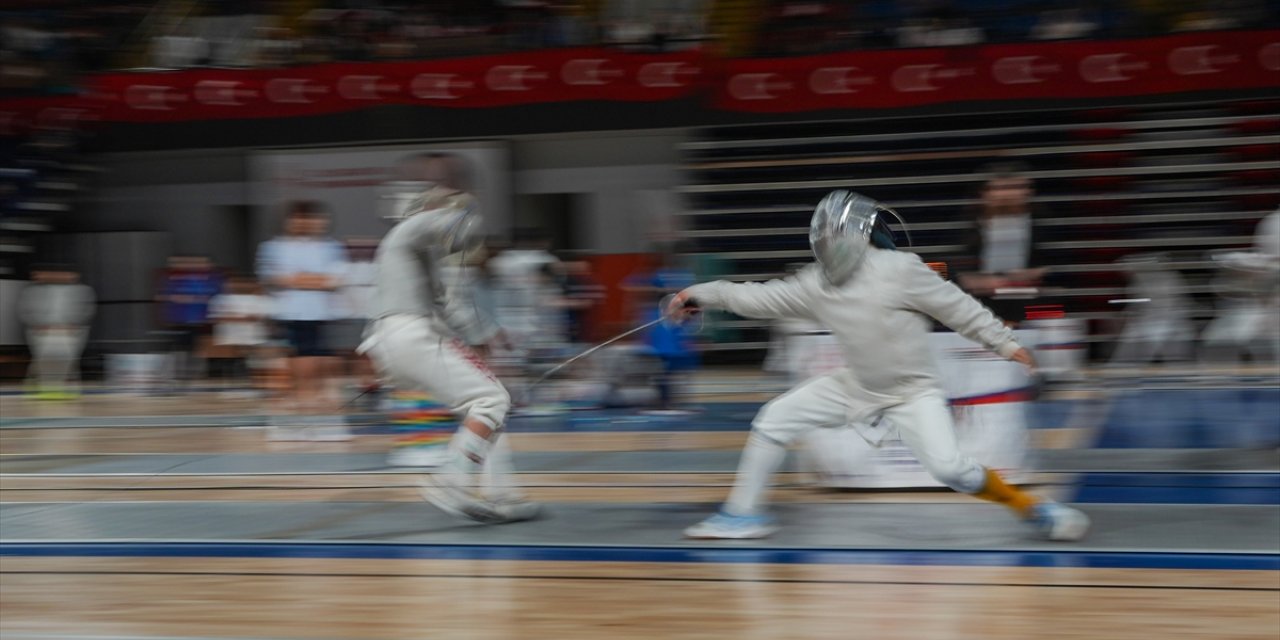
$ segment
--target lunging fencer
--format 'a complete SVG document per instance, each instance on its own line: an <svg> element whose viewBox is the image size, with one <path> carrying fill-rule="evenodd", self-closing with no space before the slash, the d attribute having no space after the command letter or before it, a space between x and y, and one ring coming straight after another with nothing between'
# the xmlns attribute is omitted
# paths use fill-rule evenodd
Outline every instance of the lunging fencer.
<svg viewBox="0 0 1280 640"><path fill-rule="evenodd" d="M667 312L678 317L702 308L725 309L749 318L810 320L823 324L839 340L847 367L830 374L813 378L767 404L756 417L729 498L718 513L684 531L690 538L737 539L768 537L778 527L764 509L763 497L789 446L814 429L854 425L871 444L879 444L892 424L932 477L958 492L1006 505L1052 540L1079 540L1089 528L1089 517L1076 509L1033 496L1007 484L995 470L985 468L959 451L951 414L926 342L933 318L1008 359L1033 368L1033 356L987 308L930 269L915 253L897 250L888 217L898 215L882 203L842 189L828 194L818 206L811 221L810 242L817 261L790 277L762 283L711 282L692 286L675 296Z"/></svg>
<svg viewBox="0 0 1280 640"><path fill-rule="evenodd" d="M499 332L498 326L470 298L465 286L452 286L444 279L444 262L478 248L483 236L476 200L469 192L468 178L459 158L435 155L425 160L433 184L398 212L396 224L380 243L376 256L377 272L373 318L360 351L369 355L382 374L399 388L427 391L458 414L462 423L450 442L448 461L423 485L423 497L449 514L484 523L500 523L531 519L538 514L538 505L523 498L511 477L510 448L503 431L511 404L510 395L483 361L489 343Z"/></svg>

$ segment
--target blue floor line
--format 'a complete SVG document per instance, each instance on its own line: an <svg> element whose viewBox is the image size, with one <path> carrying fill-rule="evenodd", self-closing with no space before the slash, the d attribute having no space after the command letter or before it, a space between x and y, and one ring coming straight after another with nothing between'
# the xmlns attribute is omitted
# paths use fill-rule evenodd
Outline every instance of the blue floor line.
<svg viewBox="0 0 1280 640"><path fill-rule="evenodd" d="M1134 487L1082 486L1071 502L1086 504L1186 504L1213 505L1280 505L1280 489L1264 488L1194 489L1172 487Z"/></svg>
<svg viewBox="0 0 1280 640"><path fill-rule="evenodd" d="M1080 482L1087 486L1126 487L1186 488L1197 489L1230 489L1237 488L1254 489L1280 489L1280 473L1269 472L1259 473L1238 473L1224 472L1208 473L1173 471L1166 472L1118 472L1086 473L1081 476Z"/></svg>
<svg viewBox="0 0 1280 640"><path fill-rule="evenodd" d="M1054 551L836 549L808 549L564 546L474 545L435 545L392 543L351 543L173 542L68 542L28 543L0 543L0 557L293 558L324 559L439 559L674 563L702 563L1007 566L1068 568L1196 569L1280 571L1280 554Z"/></svg>

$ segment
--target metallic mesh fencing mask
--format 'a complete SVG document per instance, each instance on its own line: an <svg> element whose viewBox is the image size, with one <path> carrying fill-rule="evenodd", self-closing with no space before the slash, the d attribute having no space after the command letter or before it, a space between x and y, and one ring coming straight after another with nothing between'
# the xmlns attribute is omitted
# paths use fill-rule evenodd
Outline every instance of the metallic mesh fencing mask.
<svg viewBox="0 0 1280 640"><path fill-rule="evenodd" d="M905 234L905 224L895 211L879 202L847 190L836 190L825 196L815 209L810 228L810 245L828 282L837 286L845 284L852 278L872 246L888 249L896 248L893 231L889 226L889 220L897 220Z"/></svg>

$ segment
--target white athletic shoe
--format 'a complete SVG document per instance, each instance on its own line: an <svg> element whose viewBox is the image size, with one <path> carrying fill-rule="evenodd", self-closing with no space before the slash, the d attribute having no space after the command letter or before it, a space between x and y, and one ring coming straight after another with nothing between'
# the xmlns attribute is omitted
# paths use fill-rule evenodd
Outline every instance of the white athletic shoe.
<svg viewBox="0 0 1280 640"><path fill-rule="evenodd" d="M542 511L541 504L525 499L518 500L506 500L493 503L495 512L503 518L502 523L509 523L532 520L538 517Z"/></svg>
<svg viewBox="0 0 1280 640"><path fill-rule="evenodd" d="M770 517L761 515L743 516L734 515L721 511L701 522L684 530L685 537L695 539L756 539L768 537L778 530L777 522Z"/></svg>
<svg viewBox="0 0 1280 640"><path fill-rule="evenodd" d="M507 516L500 512L498 505L482 499L452 481L448 474L438 474L430 476L420 484L420 493L425 500L451 516L484 524L497 524L507 521Z"/></svg>
<svg viewBox="0 0 1280 640"><path fill-rule="evenodd" d="M1083 538L1089 530L1091 522L1088 516L1077 509L1058 503L1046 500L1036 504L1032 509L1028 519L1039 531L1044 538L1055 541L1077 541Z"/></svg>

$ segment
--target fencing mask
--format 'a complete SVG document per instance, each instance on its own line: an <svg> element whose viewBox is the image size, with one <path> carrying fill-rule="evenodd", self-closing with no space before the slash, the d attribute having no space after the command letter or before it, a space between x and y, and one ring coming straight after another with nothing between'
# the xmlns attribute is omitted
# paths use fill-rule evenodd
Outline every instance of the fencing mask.
<svg viewBox="0 0 1280 640"><path fill-rule="evenodd" d="M893 230L889 227L888 218L894 218L906 234L905 224L895 211L873 199L845 190L830 192L818 205L811 220L810 237L811 247L827 281L833 285L840 286L848 282L857 270L871 246L896 250ZM909 233L907 239L910 245Z"/></svg>
<svg viewBox="0 0 1280 640"><path fill-rule="evenodd" d="M445 255L474 250L483 241L483 231L476 198L470 194L430 182L404 182L384 183L379 194L379 212L383 220L391 224L397 224L417 215L428 215L434 218L432 226L435 231L433 245Z"/></svg>

